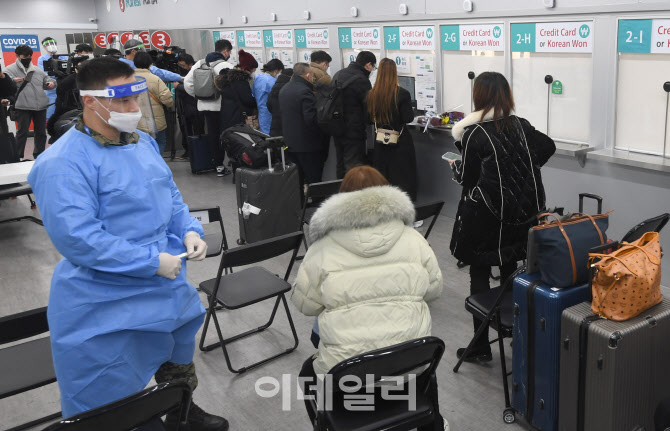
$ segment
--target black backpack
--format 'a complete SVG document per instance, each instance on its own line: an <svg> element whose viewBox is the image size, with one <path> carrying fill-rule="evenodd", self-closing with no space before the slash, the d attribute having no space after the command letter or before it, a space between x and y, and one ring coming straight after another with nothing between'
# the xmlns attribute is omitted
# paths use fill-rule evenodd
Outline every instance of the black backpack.
<svg viewBox="0 0 670 431"><path fill-rule="evenodd" d="M346 131L346 125L344 119L344 105L343 96L344 90L356 80L363 79L359 76L355 76L343 83L323 84L316 85L316 103L317 117L320 128L329 135L334 136L343 136Z"/></svg>
<svg viewBox="0 0 670 431"><path fill-rule="evenodd" d="M230 159L236 162L241 166L256 169L268 167L268 162L265 141L270 136L256 130L249 126L244 124L240 124L229 128L223 131L221 135L221 142ZM272 162L275 162L274 152L272 152Z"/></svg>

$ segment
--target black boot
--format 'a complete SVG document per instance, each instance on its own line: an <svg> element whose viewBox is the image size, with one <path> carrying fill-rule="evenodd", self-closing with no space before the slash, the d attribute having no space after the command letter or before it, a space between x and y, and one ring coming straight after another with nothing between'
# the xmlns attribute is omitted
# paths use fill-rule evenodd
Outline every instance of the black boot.
<svg viewBox="0 0 670 431"><path fill-rule="evenodd" d="M207 413L200 408L195 403L191 402L186 425L179 427L180 431L227 431L229 428L229 423L225 418L210 414ZM178 412L172 412L167 415L164 422L167 430L176 430L179 419Z"/></svg>
<svg viewBox="0 0 670 431"><path fill-rule="evenodd" d="M490 362L492 359L492 353L489 345L485 347L481 348L476 347L471 350L468 355L464 360L466 362L477 362L475 361L484 362ZM466 348L459 348L457 351L457 357L460 359L465 352Z"/></svg>

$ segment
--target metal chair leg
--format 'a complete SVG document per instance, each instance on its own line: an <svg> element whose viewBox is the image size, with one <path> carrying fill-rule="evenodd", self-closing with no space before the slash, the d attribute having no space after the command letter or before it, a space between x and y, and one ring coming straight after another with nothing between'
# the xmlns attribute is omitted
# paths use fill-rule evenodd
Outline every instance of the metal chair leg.
<svg viewBox="0 0 670 431"><path fill-rule="evenodd" d="M505 399L505 407L508 408L511 406L510 400L508 380L508 375L507 371L503 337L502 333L499 333L498 339L500 355L502 376L503 380L504 391ZM496 322L499 329L501 328L501 322L499 308L496 312Z"/></svg>
<svg viewBox="0 0 670 431"><path fill-rule="evenodd" d="M469 354L472 350L475 344L479 339L482 335L484 331L489 329L491 317L490 314L480 326L469 344L461 357L457 363L453 370L454 373L457 373L460 367Z"/></svg>
<svg viewBox="0 0 670 431"><path fill-rule="evenodd" d="M201 338L200 349L203 351L210 351L218 347L222 348L228 369L234 373L240 374L293 351L298 347L299 341L286 299L284 293L277 297L272 313L268 322L262 326L228 338L224 338L216 315L213 311L208 311L208 316L213 320L219 340L219 342L204 346L204 339L209 322L209 318L206 318L205 325ZM227 345L239 340L263 331L269 327L273 323L280 301L283 302L289 323L294 339L294 345L282 352L273 356L244 367L237 369L233 368L227 348ZM212 305L210 301L210 310Z"/></svg>
<svg viewBox="0 0 670 431"><path fill-rule="evenodd" d="M41 226L43 226L43 221L33 216L21 216L23 217L19 217L8 219L2 220L1 219L0 224L3 223L19 221L26 220L33 222Z"/></svg>

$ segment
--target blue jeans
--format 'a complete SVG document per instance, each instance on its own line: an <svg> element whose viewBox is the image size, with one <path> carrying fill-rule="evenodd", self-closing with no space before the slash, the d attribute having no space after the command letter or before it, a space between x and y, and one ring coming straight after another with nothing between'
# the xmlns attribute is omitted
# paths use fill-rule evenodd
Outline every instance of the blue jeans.
<svg viewBox="0 0 670 431"><path fill-rule="evenodd" d="M157 132L156 137L156 141L158 145L159 150L159 154L161 154L162 155L165 150L166 145L167 141L166 132L167 129L163 129L165 130L159 131Z"/></svg>

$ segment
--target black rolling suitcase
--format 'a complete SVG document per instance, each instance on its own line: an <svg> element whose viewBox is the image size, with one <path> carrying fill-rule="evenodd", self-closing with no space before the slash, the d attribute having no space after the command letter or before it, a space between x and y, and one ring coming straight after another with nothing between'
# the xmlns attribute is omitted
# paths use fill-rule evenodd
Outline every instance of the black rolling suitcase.
<svg viewBox="0 0 670 431"><path fill-rule="evenodd" d="M236 169L235 176L240 237L238 243L251 243L298 231L300 230L301 204L300 186L297 166L293 164L286 165L283 150L283 141L281 137L267 139L261 144L265 150L269 168L258 169L244 168ZM282 162L273 165L271 156L272 148L281 148Z"/></svg>
<svg viewBox="0 0 670 431"><path fill-rule="evenodd" d="M667 362L670 357L670 300L664 299L662 303L627 321L619 322L603 319L593 313L589 301L566 309L563 313L561 328L562 343L560 365L559 408L559 431L611 431L654 430L654 414L660 403L670 396L670 377Z"/></svg>
<svg viewBox="0 0 670 431"><path fill-rule="evenodd" d="M192 174L198 174L215 170L215 167L210 143L207 135L200 135L196 136L187 136L189 158Z"/></svg>

